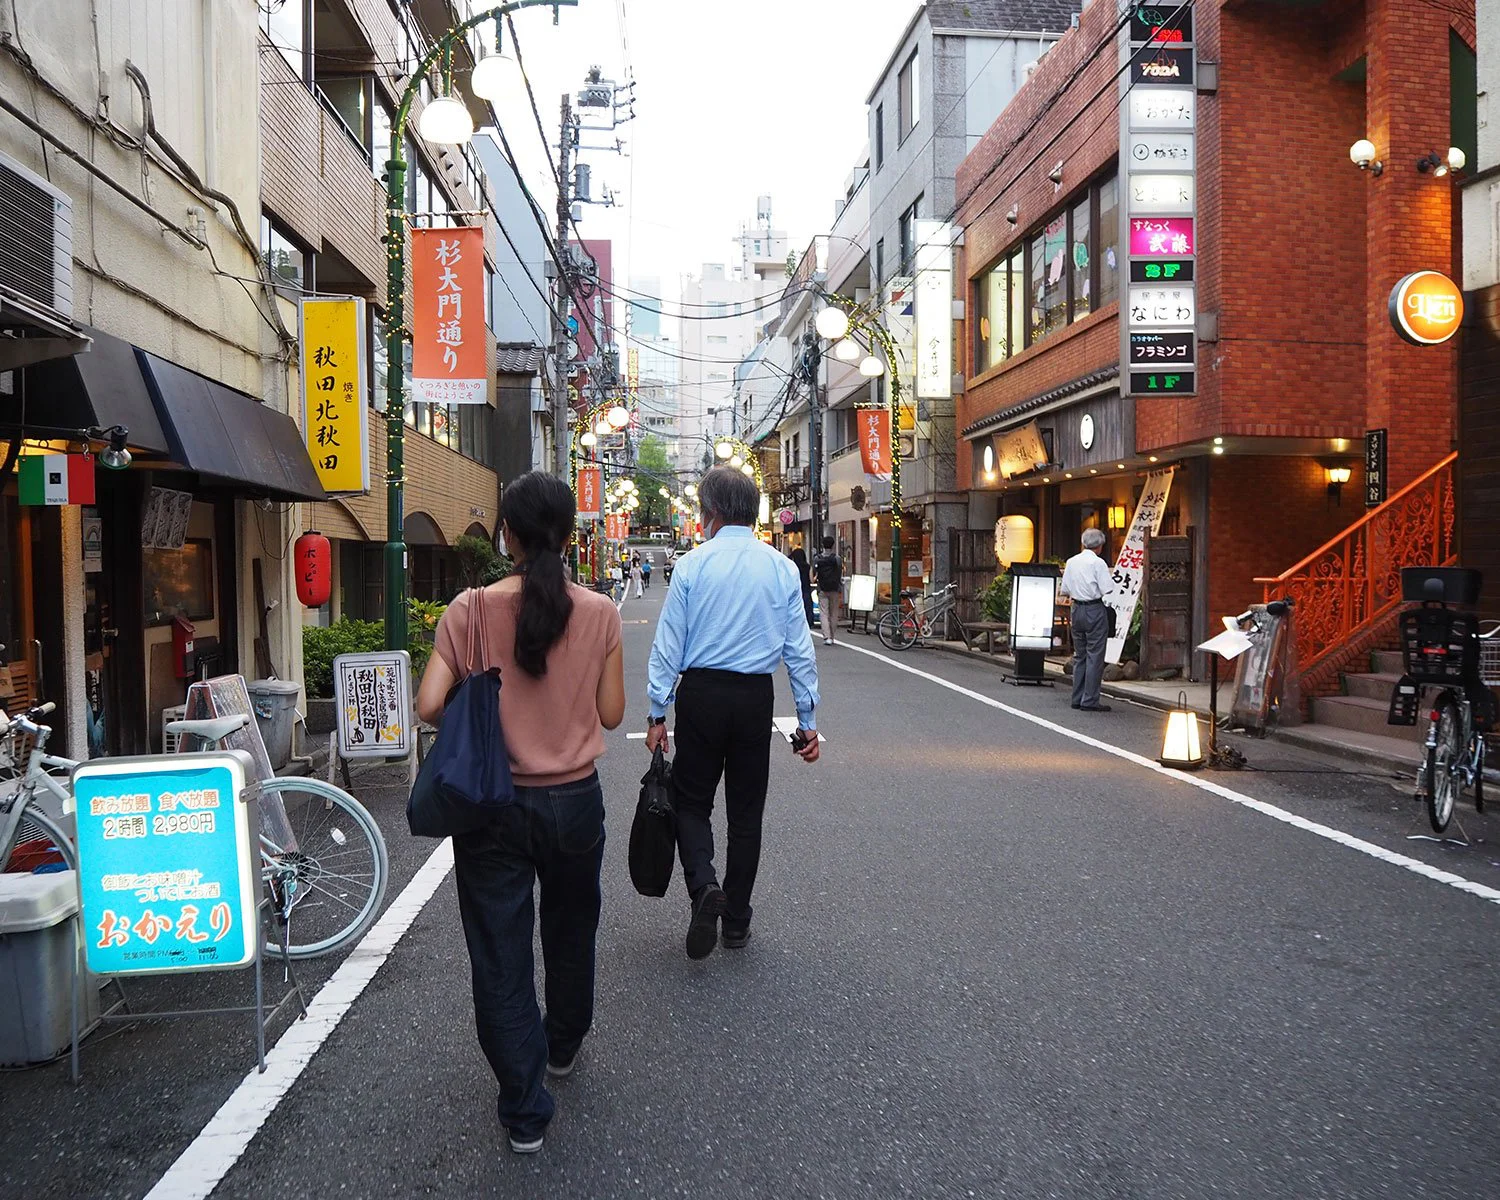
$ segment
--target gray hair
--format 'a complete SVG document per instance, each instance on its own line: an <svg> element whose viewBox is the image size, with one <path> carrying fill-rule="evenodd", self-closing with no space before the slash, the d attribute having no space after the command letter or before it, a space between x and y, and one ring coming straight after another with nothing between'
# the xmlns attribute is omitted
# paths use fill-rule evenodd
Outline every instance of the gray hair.
<svg viewBox="0 0 1500 1200"><path fill-rule="evenodd" d="M722 524L752 526L758 518L760 495L755 482L741 471L727 466L717 466L706 472L699 485L698 499L706 517L716 517Z"/></svg>
<svg viewBox="0 0 1500 1200"><path fill-rule="evenodd" d="M1104 532L1096 528L1090 528L1083 532L1081 541L1084 548L1091 550L1098 550L1106 544L1107 539Z"/></svg>

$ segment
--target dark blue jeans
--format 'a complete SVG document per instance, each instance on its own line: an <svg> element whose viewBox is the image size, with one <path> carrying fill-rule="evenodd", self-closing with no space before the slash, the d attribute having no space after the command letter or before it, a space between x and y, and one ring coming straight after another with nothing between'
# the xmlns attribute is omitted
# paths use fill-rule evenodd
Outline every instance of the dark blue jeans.
<svg viewBox="0 0 1500 1200"><path fill-rule="evenodd" d="M567 1061L577 1052L592 1023L595 979L595 945L601 905L600 877L605 837L602 789L597 774L581 781L552 788L516 788L516 801L485 828L453 839L458 897L471 964L478 1039L499 1084L498 1112L501 1123L518 1136L539 1136L553 1116L554 1102L544 1084L546 1060ZM540 930L545 972L546 1021L539 1014L535 987L533 886L540 881Z"/></svg>

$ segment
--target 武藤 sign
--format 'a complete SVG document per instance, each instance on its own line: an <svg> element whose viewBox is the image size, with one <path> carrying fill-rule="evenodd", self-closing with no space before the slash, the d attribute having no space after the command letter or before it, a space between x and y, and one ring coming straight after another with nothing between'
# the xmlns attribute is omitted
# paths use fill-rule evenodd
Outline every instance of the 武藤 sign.
<svg viewBox="0 0 1500 1200"><path fill-rule="evenodd" d="M1195 254L1194 221L1192 217L1165 217L1161 218L1131 218L1130 224L1129 253L1133 256L1156 257L1186 256Z"/></svg>
<svg viewBox="0 0 1500 1200"><path fill-rule="evenodd" d="M252 832L248 806L241 797L252 774L251 758L241 750L209 753L97 759L74 770L82 925L88 969L101 974L132 974L211 970L242 966L254 961L260 936L258 905L262 887L259 842Z"/></svg>
<svg viewBox="0 0 1500 1200"><path fill-rule="evenodd" d="M367 380L364 300L357 298L337 299L305 297L300 300L299 346L302 380L303 436L323 489L330 493L355 493L369 490L367 411Z"/></svg>
<svg viewBox="0 0 1500 1200"><path fill-rule="evenodd" d="M487 332L484 309L484 255L483 229L476 227L412 230L413 270L413 400L438 404L484 404L487 396L486 346Z"/></svg>
<svg viewBox="0 0 1500 1200"><path fill-rule="evenodd" d="M1171 487L1173 468L1149 473L1119 557L1111 573L1112 587L1104 596L1105 603L1116 613L1116 635L1106 641L1106 662L1119 663L1138 601L1143 574L1145 542L1148 534L1154 536L1159 532Z"/></svg>
<svg viewBox="0 0 1500 1200"><path fill-rule="evenodd" d="M577 515L581 518L593 520L601 517L602 471L601 467L580 467L577 472L576 499Z"/></svg>
<svg viewBox="0 0 1500 1200"><path fill-rule="evenodd" d="M338 754L345 759L372 757L406 757L414 747L410 659L408 653L403 650L336 655L333 665L337 722Z"/></svg>
<svg viewBox="0 0 1500 1200"><path fill-rule="evenodd" d="M878 479L890 479L892 470L891 457L891 437L889 412L883 408L857 408L857 428L863 469L866 474Z"/></svg>

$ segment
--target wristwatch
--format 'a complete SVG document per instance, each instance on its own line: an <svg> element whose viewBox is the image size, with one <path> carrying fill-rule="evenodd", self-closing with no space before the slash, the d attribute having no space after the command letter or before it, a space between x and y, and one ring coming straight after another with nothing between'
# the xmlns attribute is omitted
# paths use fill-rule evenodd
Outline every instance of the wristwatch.
<svg viewBox="0 0 1500 1200"><path fill-rule="evenodd" d="M648 728L665 725L667 721L666 716L655 717L651 715L648 719Z"/></svg>

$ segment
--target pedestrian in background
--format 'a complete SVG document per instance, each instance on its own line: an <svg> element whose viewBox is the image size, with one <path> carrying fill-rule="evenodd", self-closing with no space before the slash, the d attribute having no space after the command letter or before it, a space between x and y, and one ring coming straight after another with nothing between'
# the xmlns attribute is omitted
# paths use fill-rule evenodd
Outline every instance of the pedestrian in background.
<svg viewBox="0 0 1500 1200"><path fill-rule="evenodd" d="M676 702L677 752L672 771L676 788L679 853L692 906L685 947L690 959L706 958L718 942L721 917L726 948L742 948L750 940L751 897L758 869L770 763L774 698L773 671L785 661L800 726L793 746L804 762L817 762L820 749L813 716L818 700L816 663L803 602L805 591L791 562L752 534L760 502L755 483L738 470L716 466L704 476L698 492L706 541L680 561L660 619L649 661L647 750L667 749L666 709ZM722 889L715 870L711 812L722 775L728 828L726 871Z"/></svg>
<svg viewBox="0 0 1500 1200"><path fill-rule="evenodd" d="M623 599L624 591L624 578L622 568L619 562L613 562L610 568L610 575L612 587L612 598L617 604Z"/></svg>
<svg viewBox="0 0 1500 1200"><path fill-rule="evenodd" d="M842 561L835 552L835 538L826 534L822 540L822 552L813 564L820 601L820 610L822 629L825 645L833 644L838 611L842 597Z"/></svg>
<svg viewBox="0 0 1500 1200"><path fill-rule="evenodd" d="M1101 555L1107 537L1100 529L1087 529L1082 535L1082 551L1067 560L1058 590L1071 598L1071 630L1075 654L1071 705L1073 709L1096 712L1110 711L1110 706L1100 703L1100 692L1109 622L1109 614L1103 598L1110 590L1113 583L1110 572Z"/></svg>
<svg viewBox="0 0 1500 1200"><path fill-rule="evenodd" d="M648 554L643 558L641 567L643 583L644 588L649 590L650 581L654 566L654 560L652 556Z"/></svg>
<svg viewBox="0 0 1500 1200"><path fill-rule="evenodd" d="M434 650L417 695L417 711L426 722L440 722L450 689L472 671L495 665L501 669L500 720L515 786L515 798L487 827L452 838L459 906L469 954L478 1038L499 1084L498 1115L517 1154L538 1151L555 1107L544 1078L568 1076L593 1018L596 938L601 905L600 876L604 845L604 801L595 762L606 750L602 730L620 725L625 705L620 616L606 597L567 581L563 553L575 524L572 489L553 476L532 471L507 486L501 508L506 538L517 567L511 576L482 590L459 593L437 626ZM540 933L545 969L546 1019L540 1016L535 992L533 886L540 882ZM489 664L466 662L471 620L483 620Z"/></svg>
<svg viewBox="0 0 1500 1200"><path fill-rule="evenodd" d="M797 569L807 624L811 628L816 626L812 598L812 586L809 560L801 547L796 547L788 552L788 557Z"/></svg>
<svg viewBox="0 0 1500 1200"><path fill-rule="evenodd" d="M630 566L630 578L635 588L635 597L640 598L643 594L642 562L638 552L632 555Z"/></svg>

